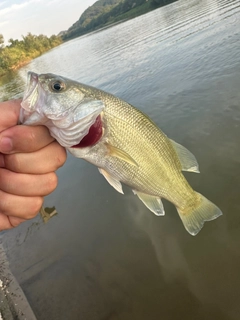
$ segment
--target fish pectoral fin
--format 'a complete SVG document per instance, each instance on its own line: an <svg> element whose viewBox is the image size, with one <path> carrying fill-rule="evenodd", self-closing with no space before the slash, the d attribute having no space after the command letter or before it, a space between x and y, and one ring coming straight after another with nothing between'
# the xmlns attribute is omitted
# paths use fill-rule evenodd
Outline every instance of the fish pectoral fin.
<svg viewBox="0 0 240 320"><path fill-rule="evenodd" d="M118 148L106 143L107 144L105 144L108 150L110 156L116 157L132 165L137 166L139 166L138 165L134 159L128 154L122 150Z"/></svg>
<svg viewBox="0 0 240 320"><path fill-rule="evenodd" d="M193 172L197 173L201 172L199 170L199 166L195 157L190 151L183 146L170 139L169 139L171 142L177 154L182 167L182 170L185 171Z"/></svg>
<svg viewBox="0 0 240 320"><path fill-rule="evenodd" d="M146 207L156 215L158 216L162 216L166 214L165 213L162 201L161 202L161 198L143 193L138 191L133 190L133 193L137 195L140 200L144 203Z"/></svg>
<svg viewBox="0 0 240 320"><path fill-rule="evenodd" d="M98 168L100 173L101 173L112 187L117 191L122 194L124 194L123 189L122 191L122 186L120 182L121 181L119 181L108 173L108 172L101 168Z"/></svg>

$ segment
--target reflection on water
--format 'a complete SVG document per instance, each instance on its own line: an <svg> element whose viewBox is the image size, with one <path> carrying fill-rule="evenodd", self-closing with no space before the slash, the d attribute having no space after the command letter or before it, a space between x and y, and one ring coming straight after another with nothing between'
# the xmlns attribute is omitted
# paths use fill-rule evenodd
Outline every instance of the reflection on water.
<svg viewBox="0 0 240 320"><path fill-rule="evenodd" d="M25 83L23 79L18 72L14 71L10 72L2 77L0 77L0 101L3 101L11 99L16 99L21 98L25 85Z"/></svg>
<svg viewBox="0 0 240 320"><path fill-rule="evenodd" d="M46 225L38 218L2 235L2 239L10 260L12 270L21 284L36 314L38 319L130 320L163 319L199 319L238 320L240 311L239 303L240 287L239 269L240 217L239 187L240 183L240 121L240 76L239 46L240 34L240 4L238 0L181 0L170 5L105 30L70 41L36 59L8 79L1 79L0 94L1 100L21 94L28 69L38 73L51 72L60 74L103 89L117 95L143 110L172 138L185 146L194 153L200 165L201 175L186 173L186 177L192 186L220 207L224 215L215 221L207 223L197 237L191 237L185 231L174 207L170 203L164 202L166 216L161 218L152 215L129 189L125 188L124 196L112 189L94 167L87 163L69 156L67 163L58 173L59 179L58 189L46 199L46 206L56 206L58 213Z"/></svg>

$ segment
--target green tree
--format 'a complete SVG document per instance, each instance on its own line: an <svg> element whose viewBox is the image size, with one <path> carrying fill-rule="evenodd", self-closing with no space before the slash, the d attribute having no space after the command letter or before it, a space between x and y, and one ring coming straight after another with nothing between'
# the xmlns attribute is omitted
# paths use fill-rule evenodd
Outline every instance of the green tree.
<svg viewBox="0 0 240 320"><path fill-rule="evenodd" d="M19 46L20 43L19 40L16 39L15 41L13 38L11 38L7 41L11 44L9 45L10 47Z"/></svg>
<svg viewBox="0 0 240 320"><path fill-rule="evenodd" d="M52 48L62 43L62 39L59 37L54 35L49 38L45 35L41 35L37 36L30 33L29 32L26 36L22 36L22 40L14 40L13 38L9 39L9 45L3 48L4 39L2 35L0 35L0 76L4 74L8 71L17 69L18 68L32 59L38 56Z"/></svg>
<svg viewBox="0 0 240 320"><path fill-rule="evenodd" d="M0 34L0 48L1 50L4 46L4 38L2 34Z"/></svg>

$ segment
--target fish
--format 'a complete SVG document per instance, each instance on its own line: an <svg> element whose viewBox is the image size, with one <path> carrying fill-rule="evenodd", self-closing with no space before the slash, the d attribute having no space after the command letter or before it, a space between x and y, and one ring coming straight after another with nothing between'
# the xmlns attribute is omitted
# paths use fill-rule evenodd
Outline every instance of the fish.
<svg viewBox="0 0 240 320"><path fill-rule="evenodd" d="M145 114L132 105L109 93L64 77L50 73L40 74L29 72L27 78L27 83L22 102L19 120L22 125L45 125L49 130L51 135L74 156L85 160L98 167L99 171L115 190L123 194L122 184L129 186L146 207L157 216L165 216L162 198L174 204L185 228L194 237L202 228L205 221L211 221L222 215L221 210L213 203L199 193L193 190L182 173L184 171L199 173L199 167L195 156L183 146L167 137L155 123Z"/></svg>

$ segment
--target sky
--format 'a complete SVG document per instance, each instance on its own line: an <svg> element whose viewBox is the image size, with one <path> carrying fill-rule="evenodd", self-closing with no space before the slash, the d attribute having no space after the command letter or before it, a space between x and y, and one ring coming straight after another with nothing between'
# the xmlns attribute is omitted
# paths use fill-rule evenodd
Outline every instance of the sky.
<svg viewBox="0 0 240 320"><path fill-rule="evenodd" d="M73 23L77 21L83 12L87 8L98 0L0 0L0 34L3 34L6 45L10 38L17 39L21 39L21 35L25 35L29 32L36 35L43 34L49 36L53 34L57 34L61 31L68 29Z"/></svg>

